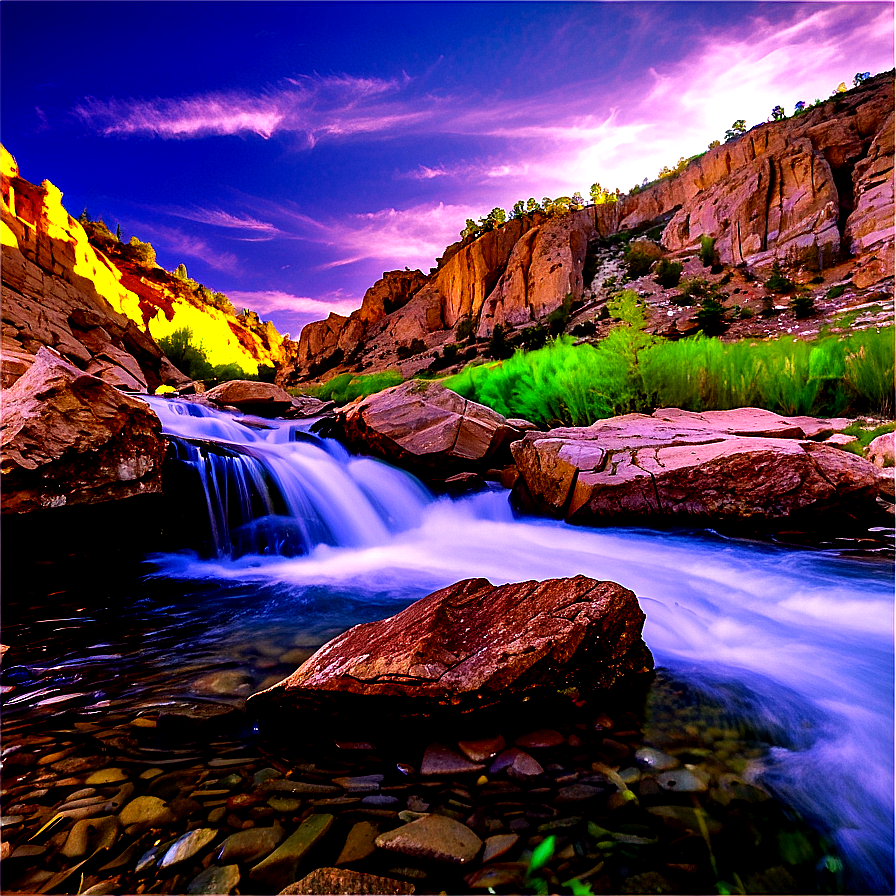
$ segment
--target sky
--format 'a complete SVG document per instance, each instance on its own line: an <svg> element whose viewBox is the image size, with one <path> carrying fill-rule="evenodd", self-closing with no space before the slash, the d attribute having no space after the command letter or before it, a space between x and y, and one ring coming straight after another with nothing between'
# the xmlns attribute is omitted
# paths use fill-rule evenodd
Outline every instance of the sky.
<svg viewBox="0 0 896 896"><path fill-rule="evenodd" d="M4 2L0 3L0 137L28 181L52 180L75 217L86 207L92 217L155 246L158 263L170 270L184 262L190 276L295 336L306 322L358 308L364 293L387 269L429 269L470 219L529 197L587 194L592 182L625 191L680 159L701 152L740 117L750 126L765 121L777 103L791 113L796 102L825 98L859 72L877 73L894 68L894 3L580 2L426 2Z"/></svg>

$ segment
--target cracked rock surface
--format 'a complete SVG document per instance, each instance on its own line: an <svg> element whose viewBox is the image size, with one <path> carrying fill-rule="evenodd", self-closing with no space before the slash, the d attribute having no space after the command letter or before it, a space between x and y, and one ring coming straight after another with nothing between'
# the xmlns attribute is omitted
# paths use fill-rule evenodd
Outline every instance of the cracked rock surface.
<svg viewBox="0 0 896 896"><path fill-rule="evenodd" d="M462 712L493 706L507 699L575 686L591 689L607 688L629 674L650 671L654 661L640 636L644 618L635 594L617 584L578 577L495 586L480 578L464 580L427 596L391 618L356 626L323 646L290 677L249 699L255 712L281 708L326 707L328 712L339 713L358 708L403 715L446 708Z"/></svg>
<svg viewBox="0 0 896 896"><path fill-rule="evenodd" d="M663 408L652 415L632 414L600 421L589 427L555 429L547 433L530 433L510 447L520 475L512 495L517 507L584 525L669 522L687 525L729 520L791 521L810 518L815 522L832 515L860 517L874 508L876 489L873 465L860 457L817 441L831 434L837 421L819 421L814 418L786 417L755 408L699 413Z"/></svg>

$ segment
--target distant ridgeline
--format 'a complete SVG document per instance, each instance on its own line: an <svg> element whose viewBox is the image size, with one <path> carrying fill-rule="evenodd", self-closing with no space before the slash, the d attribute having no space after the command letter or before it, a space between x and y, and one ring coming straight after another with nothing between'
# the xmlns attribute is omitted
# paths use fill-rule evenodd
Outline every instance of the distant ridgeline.
<svg viewBox="0 0 896 896"><path fill-rule="evenodd" d="M20 177L17 163L2 147L2 313L3 387L7 387L25 370L41 345L53 348L76 365L122 388L153 391L161 385L180 386L187 378L233 378L243 375L271 377L284 356L285 340L270 322L262 322L256 313L245 308L238 315L226 297L190 279L183 264L173 274L156 265L153 247L133 237L125 244L100 221L92 221L86 211L75 221L62 205L62 192L46 179L39 187ZM156 341L166 349L164 357Z"/></svg>
<svg viewBox="0 0 896 896"><path fill-rule="evenodd" d="M829 100L799 104L790 118L776 105L769 121L748 130L741 119L706 151L660 171L657 181L641 183L626 194L593 184L588 205L581 195L516 203L509 216L497 208L479 221L467 220L459 241L448 247L429 274L407 270L389 272L366 292L361 307L347 317L335 314L305 326L277 378L284 387L326 380L338 375L395 371L402 377L440 374L461 364L503 359L516 349L530 350L559 335L598 342L607 335L613 303L623 286L634 289L642 306L646 332L672 340L697 333L737 340L789 335L811 338L850 315L850 326L880 326L891 321L894 256L893 223L893 71L874 76L856 75L854 90L842 83Z"/></svg>

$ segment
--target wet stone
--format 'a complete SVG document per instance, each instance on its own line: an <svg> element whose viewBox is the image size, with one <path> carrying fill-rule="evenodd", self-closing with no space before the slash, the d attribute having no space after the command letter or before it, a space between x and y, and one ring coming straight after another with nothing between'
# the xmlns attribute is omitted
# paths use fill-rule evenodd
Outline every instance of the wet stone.
<svg viewBox="0 0 896 896"><path fill-rule="evenodd" d="M518 835L514 834L499 834L487 838L485 841L482 859L482 863L487 863L504 855L515 846L519 839Z"/></svg>
<svg viewBox="0 0 896 896"><path fill-rule="evenodd" d="M498 755L489 769L489 773L493 775L504 771L510 777L519 780L525 780L542 775L545 769L532 756L517 748L511 748Z"/></svg>
<svg viewBox="0 0 896 896"><path fill-rule="evenodd" d="M86 779L85 784L95 786L117 783L123 782L127 780L127 776L123 769L119 768L106 768L93 773Z"/></svg>
<svg viewBox="0 0 896 896"><path fill-rule="evenodd" d="M160 863L160 868L166 868L191 859L211 844L218 835L218 830L209 828L199 828L188 833L177 839L174 843L165 853Z"/></svg>
<svg viewBox="0 0 896 896"><path fill-rule="evenodd" d="M456 864L466 864L476 857L482 845L482 841L470 828L456 820L440 815L429 815L377 837L375 842L377 847L409 856Z"/></svg>
<svg viewBox="0 0 896 896"><path fill-rule="evenodd" d="M472 762L464 756L439 743L432 743L426 748L421 765L420 772L422 776L451 775L480 772L486 767L482 764Z"/></svg>
<svg viewBox="0 0 896 896"><path fill-rule="evenodd" d="M267 805L277 812L282 813L290 813L298 811L302 805L302 800L298 798L293 798L281 796L272 796L267 801Z"/></svg>
<svg viewBox="0 0 896 896"><path fill-rule="evenodd" d="M496 863L485 866L465 876L464 879L468 886L474 889L481 890L512 887L517 888L521 886L524 881L527 868L526 863Z"/></svg>
<svg viewBox="0 0 896 896"><path fill-rule="evenodd" d="M398 806L400 802L398 798L393 796L381 794L372 794L374 795L365 796L361 801L363 805L383 807L391 807Z"/></svg>
<svg viewBox="0 0 896 896"><path fill-rule="evenodd" d="M269 855L283 841L284 831L278 827L256 827L235 833L226 838L217 854L217 861L224 865L237 864L246 864L259 861Z"/></svg>
<svg viewBox="0 0 896 896"><path fill-rule="evenodd" d="M364 860L375 852L375 842L380 830L370 822L363 821L355 824L351 829L344 845L336 861L336 865L345 865Z"/></svg>
<svg viewBox="0 0 896 896"><path fill-rule="evenodd" d="M121 826L118 819L114 816L105 816L100 818L84 819L76 822L69 833L65 843L60 852L68 858L79 858L100 849L110 849L116 841L119 835Z"/></svg>
<svg viewBox="0 0 896 896"><path fill-rule="evenodd" d="M541 729L522 735L515 740L515 745L522 749L536 749L547 748L565 745L566 741L564 737L558 731L551 729Z"/></svg>
<svg viewBox="0 0 896 896"><path fill-rule="evenodd" d="M353 793L375 793L380 789L380 785L384 779L384 775L380 774L370 774L372 775L348 777L338 777L333 779L333 783L343 788L346 792Z"/></svg>
<svg viewBox="0 0 896 896"><path fill-rule="evenodd" d="M502 735L497 736L468 741L462 741L458 742L458 746L461 752L469 759L474 762L484 762L489 760L505 749L506 744Z"/></svg>
<svg viewBox="0 0 896 896"><path fill-rule="evenodd" d="M316 869L303 878L280 891L280 896L288 894L321 894L321 896L352 894L359 896L387 896L391 894L398 896L412 896L416 891L414 885L406 882L345 869L323 867Z"/></svg>
<svg viewBox="0 0 896 896"><path fill-rule="evenodd" d="M240 879L240 873L237 865L233 864L221 867L217 866L211 866L191 880L186 889L186 894L209 894L213 896L217 894L230 894L239 883Z"/></svg>
<svg viewBox="0 0 896 896"><path fill-rule="evenodd" d="M328 795L336 795L342 792L341 788L336 786L283 779L271 779L263 783L262 789L271 792L294 794L323 796Z"/></svg>
<svg viewBox="0 0 896 896"><path fill-rule="evenodd" d="M708 789L706 782L694 772L686 768L682 768L662 773L656 777L657 782L662 789L668 791L693 793L704 792Z"/></svg>
<svg viewBox="0 0 896 896"><path fill-rule="evenodd" d="M141 796L124 806L119 817L120 823L126 827L133 824L142 825L148 827L160 827L174 821L174 816L164 801L158 797L148 796Z"/></svg>
<svg viewBox="0 0 896 896"><path fill-rule="evenodd" d="M298 866L307 855L328 832L335 818L328 814L313 814L306 819L297 830L265 859L252 868L249 875L254 882L270 889L281 888L295 879Z"/></svg>
<svg viewBox="0 0 896 896"><path fill-rule="evenodd" d="M678 759L666 753L651 747L645 747L636 751L635 756L636 761L643 767L655 771L664 771L675 768L680 764Z"/></svg>
<svg viewBox="0 0 896 896"><path fill-rule="evenodd" d="M608 788L596 786L592 784L577 783L560 789L556 798L556 802L561 803L577 802L586 800L593 799L606 793Z"/></svg>

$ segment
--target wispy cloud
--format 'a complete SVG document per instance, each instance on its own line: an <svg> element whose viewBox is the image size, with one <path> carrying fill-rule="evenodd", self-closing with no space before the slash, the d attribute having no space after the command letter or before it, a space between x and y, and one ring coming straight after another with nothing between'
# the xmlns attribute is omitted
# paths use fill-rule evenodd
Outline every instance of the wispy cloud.
<svg viewBox="0 0 896 896"><path fill-rule="evenodd" d="M263 290L259 291L228 291L228 297L235 306L250 308L263 315L279 312L293 312L302 314L326 316L330 311L346 315L360 306L361 298L345 296L340 290L330 294L323 298L314 298L294 295L287 292L275 290Z"/></svg>
<svg viewBox="0 0 896 896"><path fill-rule="evenodd" d="M169 265L172 269L186 257L199 259L212 268L227 273L235 273L238 268L238 259L235 254L218 249L207 241L191 233L187 233L179 229L159 224L140 223L141 236L148 237L157 251L161 251L170 257Z"/></svg>
<svg viewBox="0 0 896 896"><path fill-rule="evenodd" d="M74 109L74 114L87 126L107 136L151 136L166 139L181 139L252 134L268 139L279 133L302 134L310 147L326 136L339 137L387 132L416 121L422 113L389 102L386 98L409 82L407 77L384 79L354 77L346 75L314 76L286 79L281 84L258 91L218 91L181 98L119 99L104 100L88 97Z"/></svg>
<svg viewBox="0 0 896 896"><path fill-rule="evenodd" d="M251 241L257 241L272 238L282 233L276 226L268 222L259 220L247 215L236 215L226 211L218 209L168 207L160 210L169 215L192 221L230 230L240 230L256 234Z"/></svg>

